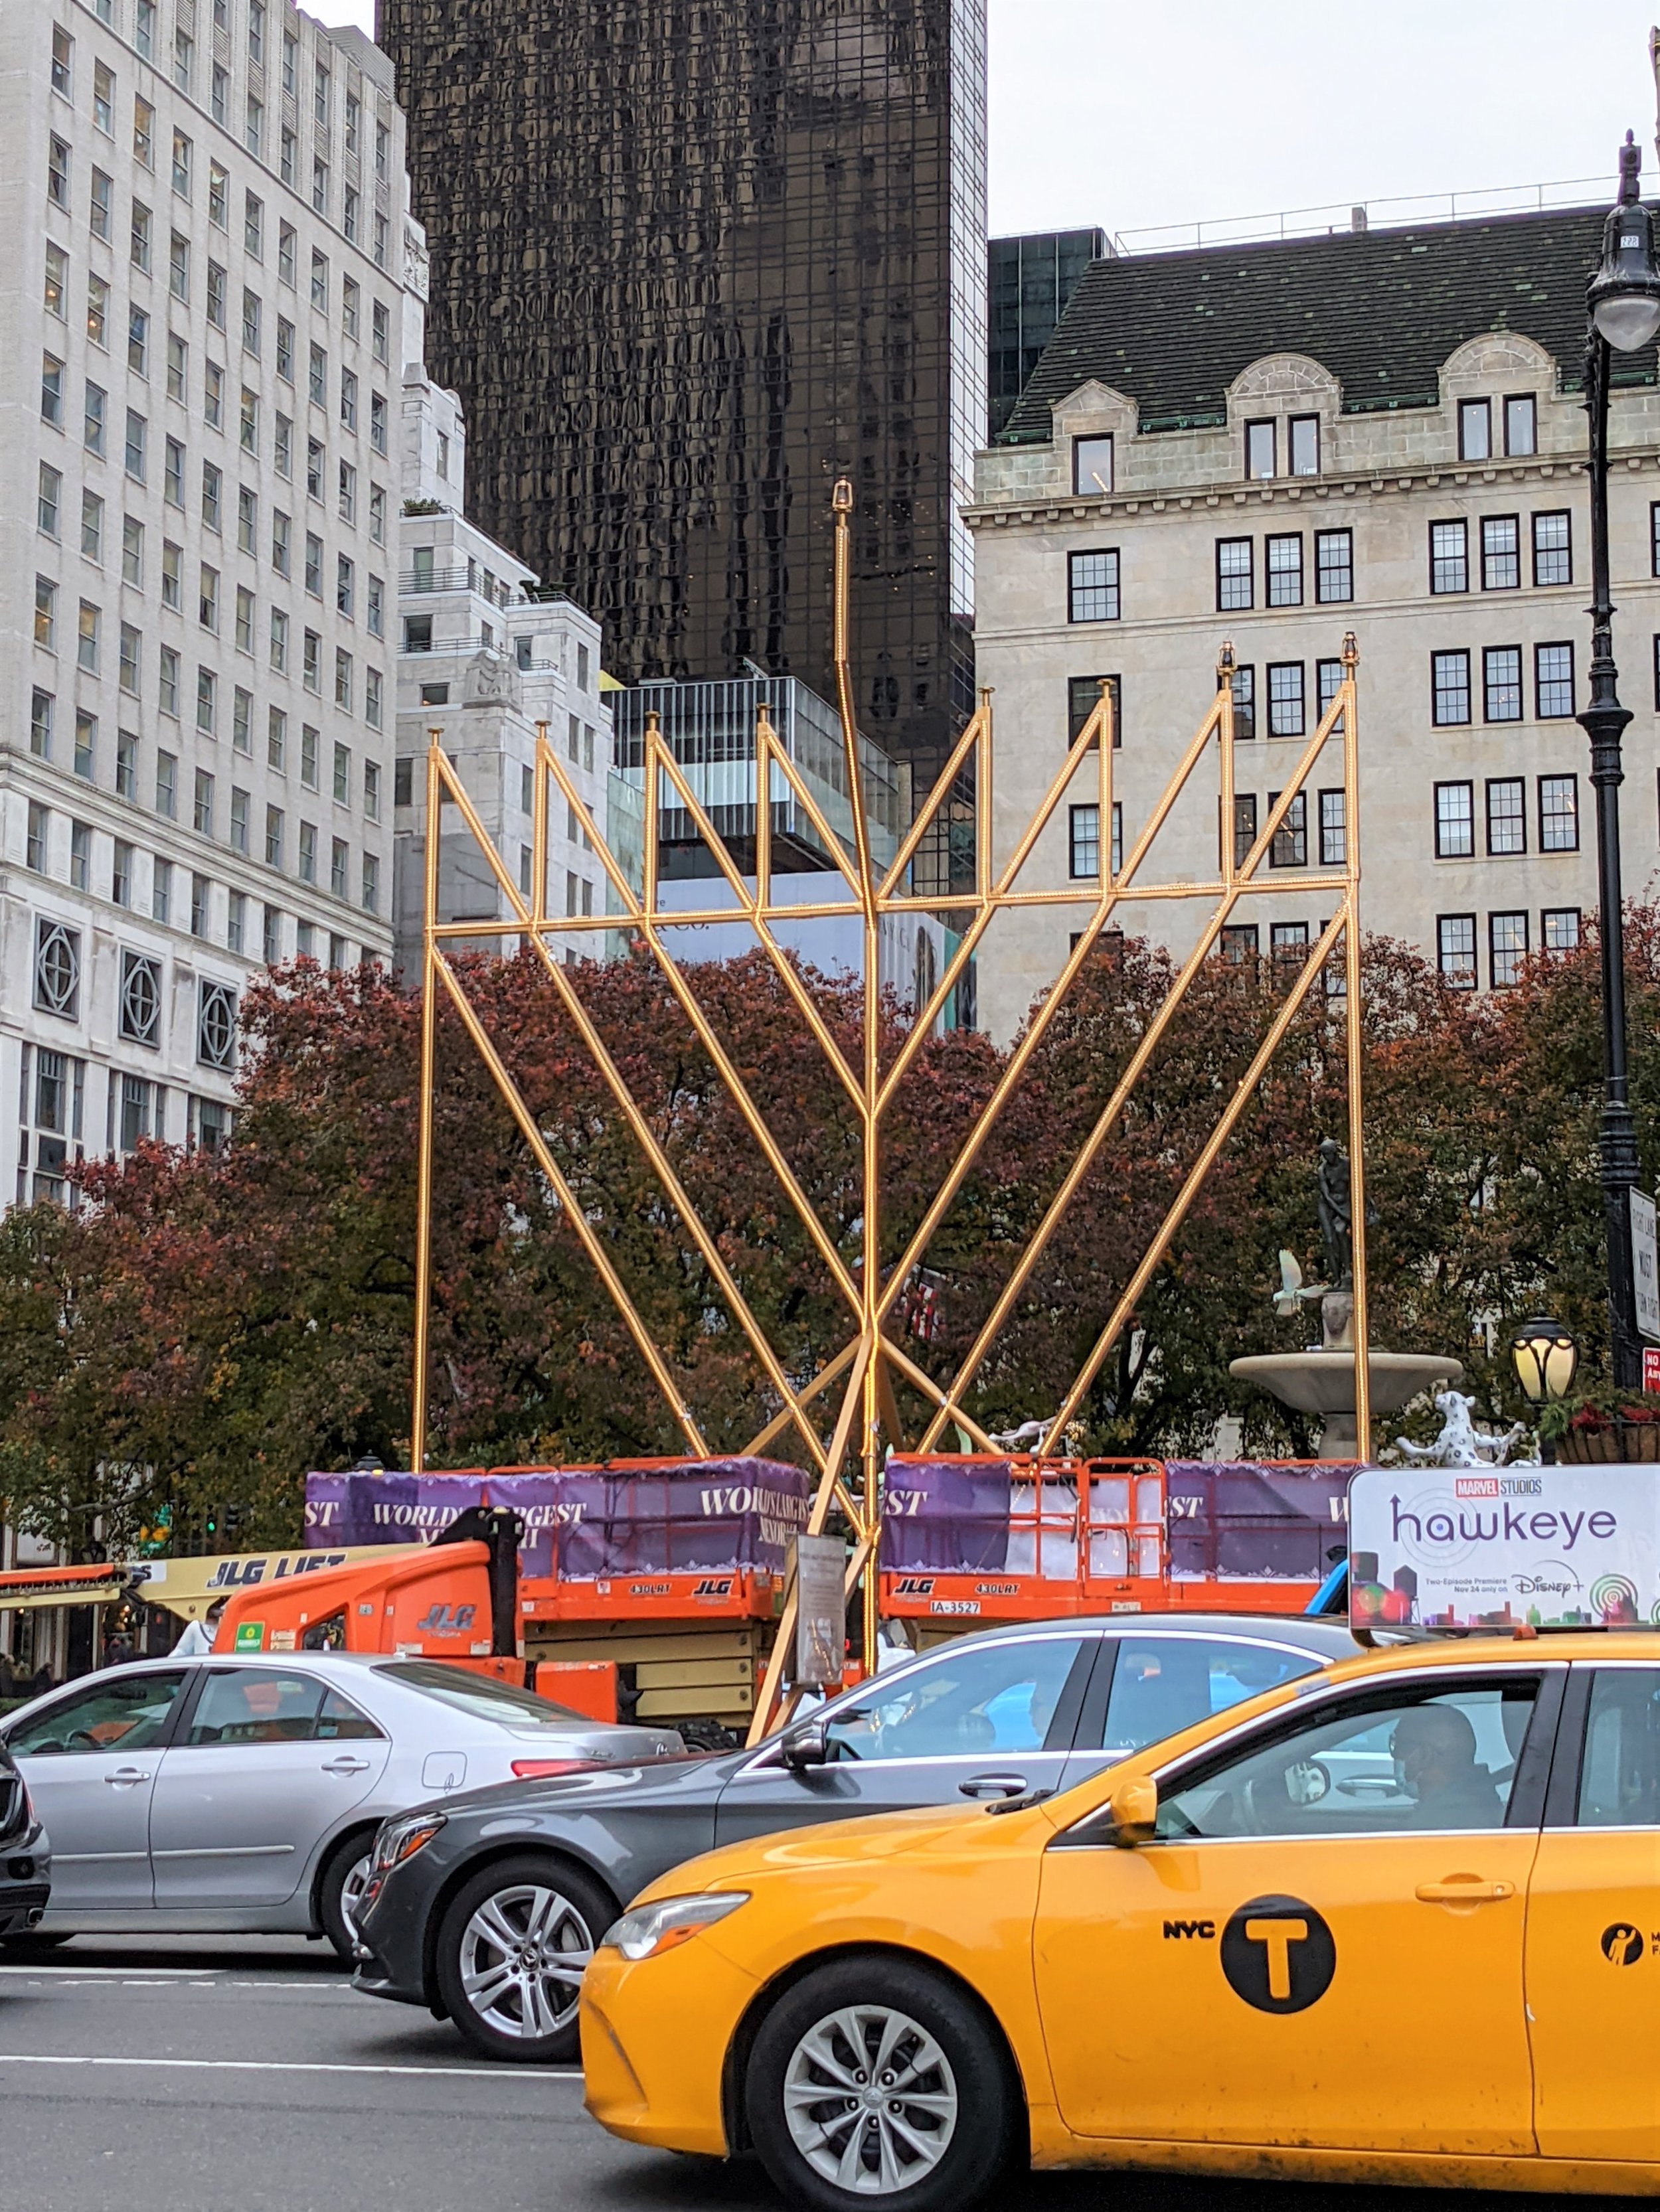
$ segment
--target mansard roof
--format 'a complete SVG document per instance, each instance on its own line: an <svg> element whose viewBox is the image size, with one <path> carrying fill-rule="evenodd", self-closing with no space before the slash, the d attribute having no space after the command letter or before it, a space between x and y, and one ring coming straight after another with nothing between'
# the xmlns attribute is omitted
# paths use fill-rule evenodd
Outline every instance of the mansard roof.
<svg viewBox="0 0 1660 2212"><path fill-rule="evenodd" d="M1095 261L1082 278L998 443L1048 441L1051 405L1092 378L1136 401L1142 432L1224 424L1228 386L1255 361L1280 352L1310 356L1341 380L1345 413L1436 404L1438 369L1463 342L1493 331L1514 331L1535 340L1556 359L1564 390L1583 386L1586 284L1599 259L1606 209L1578 208L1251 245L1203 248ZM1616 384L1655 384L1657 359L1652 347L1632 357L1614 356Z"/></svg>

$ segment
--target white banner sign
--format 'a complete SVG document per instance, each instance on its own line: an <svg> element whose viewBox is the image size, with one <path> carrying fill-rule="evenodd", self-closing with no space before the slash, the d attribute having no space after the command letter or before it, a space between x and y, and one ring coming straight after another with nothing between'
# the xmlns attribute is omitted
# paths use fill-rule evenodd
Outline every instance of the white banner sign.
<svg viewBox="0 0 1660 2212"><path fill-rule="evenodd" d="M1360 1624L1456 1626L1529 1623L1538 1626L1660 1626L1660 1482L1651 1465L1498 1468L1365 1468L1350 1483L1350 1619Z"/></svg>
<svg viewBox="0 0 1660 2212"><path fill-rule="evenodd" d="M1636 1322L1641 1334L1660 1341L1660 1269L1657 1257L1657 1206L1653 1199L1634 1188L1628 1193L1632 1229Z"/></svg>

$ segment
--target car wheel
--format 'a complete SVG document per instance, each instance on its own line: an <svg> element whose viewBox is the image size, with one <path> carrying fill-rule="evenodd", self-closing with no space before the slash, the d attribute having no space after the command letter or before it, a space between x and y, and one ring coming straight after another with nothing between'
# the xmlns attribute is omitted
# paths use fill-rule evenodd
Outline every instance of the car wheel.
<svg viewBox="0 0 1660 2212"><path fill-rule="evenodd" d="M964 2212L994 2187L1016 2143L1016 2094L1005 2055L977 2008L940 1977L890 1958L873 1956L829 1964L789 1990L761 2024L745 2074L745 2105L751 2140L770 2178L787 2199L826 2212L850 2212L875 2200L904 2212Z"/></svg>
<svg viewBox="0 0 1660 2212"><path fill-rule="evenodd" d="M577 2008L581 1978L599 1935L617 1915L611 1899L592 1879L550 1858L526 1855L494 1863L468 1881L452 1901L440 1929L435 1963L440 1996L464 2039L482 2056L532 2063L563 2063L575 2058L578 2050Z"/></svg>
<svg viewBox="0 0 1660 2212"><path fill-rule="evenodd" d="M356 1938L356 1912L369 1875L374 1843L374 1829L347 1838L336 1846L325 1864L318 1885L318 1915L327 1939L343 1961L352 1965Z"/></svg>

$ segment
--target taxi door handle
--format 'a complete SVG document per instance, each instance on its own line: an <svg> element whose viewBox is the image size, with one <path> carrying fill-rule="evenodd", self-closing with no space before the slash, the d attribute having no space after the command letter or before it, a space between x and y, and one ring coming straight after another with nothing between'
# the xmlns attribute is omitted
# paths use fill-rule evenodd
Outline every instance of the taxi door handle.
<svg viewBox="0 0 1660 2212"><path fill-rule="evenodd" d="M976 1800L1013 1797L1024 1795L1031 1786L1026 1777L1011 1771L982 1773L960 1782L958 1786L959 1793Z"/></svg>
<svg viewBox="0 0 1660 2212"><path fill-rule="evenodd" d="M131 1786L151 1779L149 1771L130 1766L124 1766L106 1773L103 1778L109 1786Z"/></svg>
<svg viewBox="0 0 1660 2212"><path fill-rule="evenodd" d="M365 1758L344 1754L323 1763L321 1771L337 1776L347 1776L367 1771L370 1762Z"/></svg>
<svg viewBox="0 0 1660 2212"><path fill-rule="evenodd" d="M1508 1881L1484 1882L1474 1878L1454 1878L1446 1881L1420 1884L1415 1890L1415 1896L1420 1901L1449 1904L1469 1904L1506 1900L1515 1893L1515 1885Z"/></svg>

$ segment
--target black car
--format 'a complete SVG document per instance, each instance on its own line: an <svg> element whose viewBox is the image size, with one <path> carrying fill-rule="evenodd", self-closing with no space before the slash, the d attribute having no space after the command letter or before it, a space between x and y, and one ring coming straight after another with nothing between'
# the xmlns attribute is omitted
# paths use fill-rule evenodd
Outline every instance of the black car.
<svg viewBox="0 0 1660 2212"><path fill-rule="evenodd" d="M35 1813L24 1780L3 1744L0 1744L0 1942L26 1937L40 1920L50 1893L50 1849L47 1837Z"/></svg>
<svg viewBox="0 0 1660 2212"><path fill-rule="evenodd" d="M597 1938L642 1887L679 1863L724 1843L821 1820L969 1799L987 1802L1070 1787L1128 1753L1263 1690L1358 1651L1346 1626L1319 1619L1198 1615L1096 1619L1012 1626L958 1638L838 1696L781 1735L754 1748L618 1770L507 1784L426 1805L383 1825L358 1912L357 1989L429 2008L488 2057L550 2063L575 2055L579 1983Z"/></svg>

